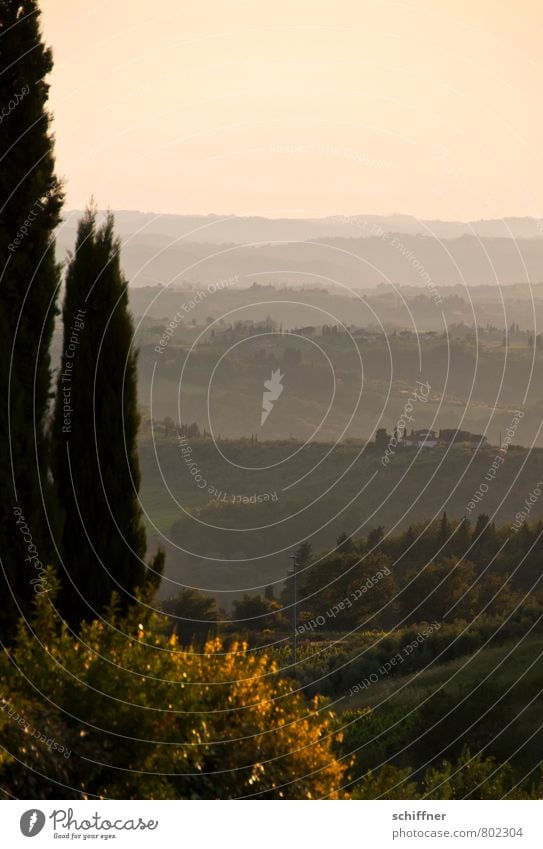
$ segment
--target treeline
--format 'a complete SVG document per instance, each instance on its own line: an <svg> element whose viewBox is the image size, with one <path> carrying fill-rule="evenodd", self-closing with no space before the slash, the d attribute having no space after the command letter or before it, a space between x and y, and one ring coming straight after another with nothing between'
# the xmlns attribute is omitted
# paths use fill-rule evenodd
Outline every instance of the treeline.
<svg viewBox="0 0 543 849"><path fill-rule="evenodd" d="M301 544L295 554L297 578L296 611L296 632L301 640L326 638L330 633L404 628L423 622L455 623L459 621L470 622L479 617L503 618L530 602L543 606L541 561L543 554L543 521L532 525L525 522L516 529L506 526L498 527L483 513L473 525L466 519L450 521L445 513L440 520L412 525L404 531L388 535L383 527L374 528L364 537L354 540L343 534L338 538L333 552L314 554L309 543ZM267 630L285 632L294 630L294 579L291 574L277 600L271 587L262 594L245 595L235 602L230 616L219 610L215 600L194 590L185 589L164 604L164 610L171 615L178 631L184 638L204 638L209 628L230 632L253 634Z"/></svg>
<svg viewBox="0 0 543 849"><path fill-rule="evenodd" d="M52 373L50 349L63 268L55 260L55 231L59 223L64 196L56 174L46 78L52 68L52 55L41 39L38 3L29 1L22 16L19 3L8 2L0 9L0 32L6 33L0 96L3 103L24 86L26 95L0 126L2 215L0 219L0 250L5 261L0 292L0 548L2 567L0 575L0 637L4 643L13 641L19 617L29 618L37 592L45 592L44 575L47 564L55 564L63 584L57 601L66 620L76 629L82 620L102 614L115 592L125 610L147 579L157 583L164 559L160 553L149 568L145 561L146 541L138 495L140 478L135 440L139 423L136 392L136 355L132 346L133 328L128 309L127 282L120 271L119 248L111 215L98 227L95 210L90 209L80 222L75 249L67 264L62 318L64 330L61 365L56 381Z"/></svg>
<svg viewBox="0 0 543 849"><path fill-rule="evenodd" d="M403 627L417 622L471 620L480 615L503 616L520 605L529 593L543 600L540 580L543 549L543 522L531 525L523 523L517 533L508 526L498 527L485 515L480 515L473 526L466 518L450 522L445 513L439 521L417 524L400 533L386 534L383 527L375 528L362 539L353 540L343 535L338 539L334 552L323 556L313 555L308 545L301 546L296 555L298 563L298 630L305 634L342 630ZM282 598L286 606L292 604L292 584L288 581Z"/></svg>

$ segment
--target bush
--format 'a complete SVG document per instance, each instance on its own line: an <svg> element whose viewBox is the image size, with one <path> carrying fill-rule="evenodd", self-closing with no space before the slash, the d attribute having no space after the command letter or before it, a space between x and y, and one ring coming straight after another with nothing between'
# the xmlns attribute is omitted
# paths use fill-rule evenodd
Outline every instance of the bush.
<svg viewBox="0 0 543 849"><path fill-rule="evenodd" d="M250 652L245 644L232 645L226 653L219 638L209 641L201 653L191 648L181 649L176 638L160 632L160 621L154 613L138 625L136 610L121 620L111 608L106 619L85 624L76 638L58 620L53 605L55 577L47 576L51 592L39 597L32 628L22 625L11 658L1 660L3 680L11 702L23 704L37 726L51 726L60 745L68 742L72 751L68 759L50 751L45 758L36 741L36 753L25 748L19 738L13 738L0 767L3 789L21 798L89 797L116 798L231 798L251 796L262 798L298 798L339 797L344 769L332 753L332 717L321 700L305 701L280 674L277 664L264 653ZM4 711L4 726L12 721ZM47 716L39 713L47 705ZM38 778L30 770L39 768Z"/></svg>

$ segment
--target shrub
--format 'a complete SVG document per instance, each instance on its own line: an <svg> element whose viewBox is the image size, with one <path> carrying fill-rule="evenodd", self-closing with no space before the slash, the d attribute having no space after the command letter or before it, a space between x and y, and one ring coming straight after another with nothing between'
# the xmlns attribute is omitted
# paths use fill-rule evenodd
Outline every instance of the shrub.
<svg viewBox="0 0 543 849"><path fill-rule="evenodd" d="M246 644L234 644L225 652L219 638L209 641L200 653L194 648L181 648L176 637L161 633L160 619L154 614L138 624L136 609L120 619L112 606L105 619L86 623L77 638L60 622L54 608L55 578L48 574L49 592L39 597L31 629L21 624L17 644L8 660L4 655L2 671L6 689L17 703L25 701L28 713L37 716L46 704L49 719L35 719L36 724L53 722L58 743L69 741L71 757L48 756L41 764L42 780L35 782L28 770L34 768L36 759L16 739L0 766L3 788L21 798L65 797L68 792L86 797L121 798L233 798L251 796L263 798L299 798L338 797L345 768L334 757L332 717L319 698L308 703L292 686L265 652L249 651ZM68 788L60 791L55 781Z"/></svg>

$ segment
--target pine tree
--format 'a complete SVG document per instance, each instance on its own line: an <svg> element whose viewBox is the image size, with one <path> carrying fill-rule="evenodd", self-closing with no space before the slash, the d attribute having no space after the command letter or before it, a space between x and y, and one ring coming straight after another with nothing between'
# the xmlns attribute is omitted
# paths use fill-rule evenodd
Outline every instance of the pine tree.
<svg viewBox="0 0 543 849"><path fill-rule="evenodd" d="M286 606L292 603L294 596L293 588L294 584L294 570L298 573L302 573L312 560L312 547L310 542L307 540L300 543L292 556L293 564L293 568L285 581L283 589L280 595L281 602Z"/></svg>
<svg viewBox="0 0 543 849"><path fill-rule="evenodd" d="M295 552L294 557L299 567L304 567L308 565L311 559L312 555L312 546L307 540L300 543Z"/></svg>
<svg viewBox="0 0 543 849"><path fill-rule="evenodd" d="M441 518L438 529L437 536L437 543L439 548L443 549L446 545L448 541L451 533L451 529L448 520L446 511L444 511ZM441 556L443 556L445 552L441 550Z"/></svg>
<svg viewBox="0 0 543 849"><path fill-rule="evenodd" d="M34 595L32 581L37 575L36 567L50 559L53 550L45 514L49 509L47 414L50 397L50 362L49 349L56 312L56 297L61 271L56 262L53 235L59 221L63 198L61 186L55 175L53 147L47 103L49 87L45 80L52 68L52 54L43 44L39 22L40 12L36 0L0 0L0 101L2 108L0 127L0 255L2 259L0 290L0 537L0 637L7 641L13 636L18 613L28 616ZM29 533L20 534L14 520L14 508L23 516Z"/></svg>
<svg viewBox="0 0 543 849"><path fill-rule="evenodd" d="M471 542L471 526L469 520L464 516L457 524L454 535L452 539L452 546L455 554L459 557L470 559L469 549Z"/></svg>
<svg viewBox="0 0 543 849"><path fill-rule="evenodd" d="M335 550L339 553L351 553L356 550L355 545L351 537L344 532L343 532L336 538L336 548Z"/></svg>
<svg viewBox="0 0 543 849"><path fill-rule="evenodd" d="M410 525L407 530L399 536L399 543L397 559L397 567L404 567L409 564L412 564L416 559L416 546L417 538L412 526Z"/></svg>
<svg viewBox="0 0 543 849"><path fill-rule="evenodd" d="M380 544L383 540L385 535L385 528L382 526L378 526L370 530L367 536L366 545L368 550L371 551L376 550Z"/></svg>
<svg viewBox="0 0 543 849"><path fill-rule="evenodd" d="M476 564L479 569L482 569L490 563L498 547L498 543L495 525L486 514L480 514L477 518L472 534L472 546L468 557Z"/></svg>
<svg viewBox="0 0 543 849"><path fill-rule="evenodd" d="M113 590L119 594L125 608L146 578L145 554L146 540L138 498L140 479L136 440L139 421L137 406L136 354L133 348L133 326L128 310L127 283L120 270L119 243L115 237L113 217L109 214L103 226L97 227L95 210L88 210L79 224L75 253L69 261L63 310L64 338L61 368L59 373L54 425L54 472L63 519L61 540L63 585L60 608L74 625L107 608ZM154 566L160 569L162 559L160 554Z"/></svg>

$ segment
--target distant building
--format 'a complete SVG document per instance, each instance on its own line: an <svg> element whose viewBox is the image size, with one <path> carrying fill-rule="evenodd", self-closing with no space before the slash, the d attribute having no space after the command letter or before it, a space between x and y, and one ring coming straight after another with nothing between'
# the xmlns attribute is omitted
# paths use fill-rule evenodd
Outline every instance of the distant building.
<svg viewBox="0 0 543 849"><path fill-rule="evenodd" d="M417 430L411 430L410 435L404 438L403 443L407 447L432 448L438 444L437 436L435 431L428 429L419 429Z"/></svg>
<svg viewBox="0 0 543 849"><path fill-rule="evenodd" d="M441 429L438 436L436 431L425 428L412 430L408 435L406 431L403 435L395 429L392 438L383 427L376 431L375 442L377 448L384 452L394 438L393 444L399 448L409 447L430 449L440 445L450 445L454 444L463 445L475 451L490 446L486 436L459 429Z"/></svg>

